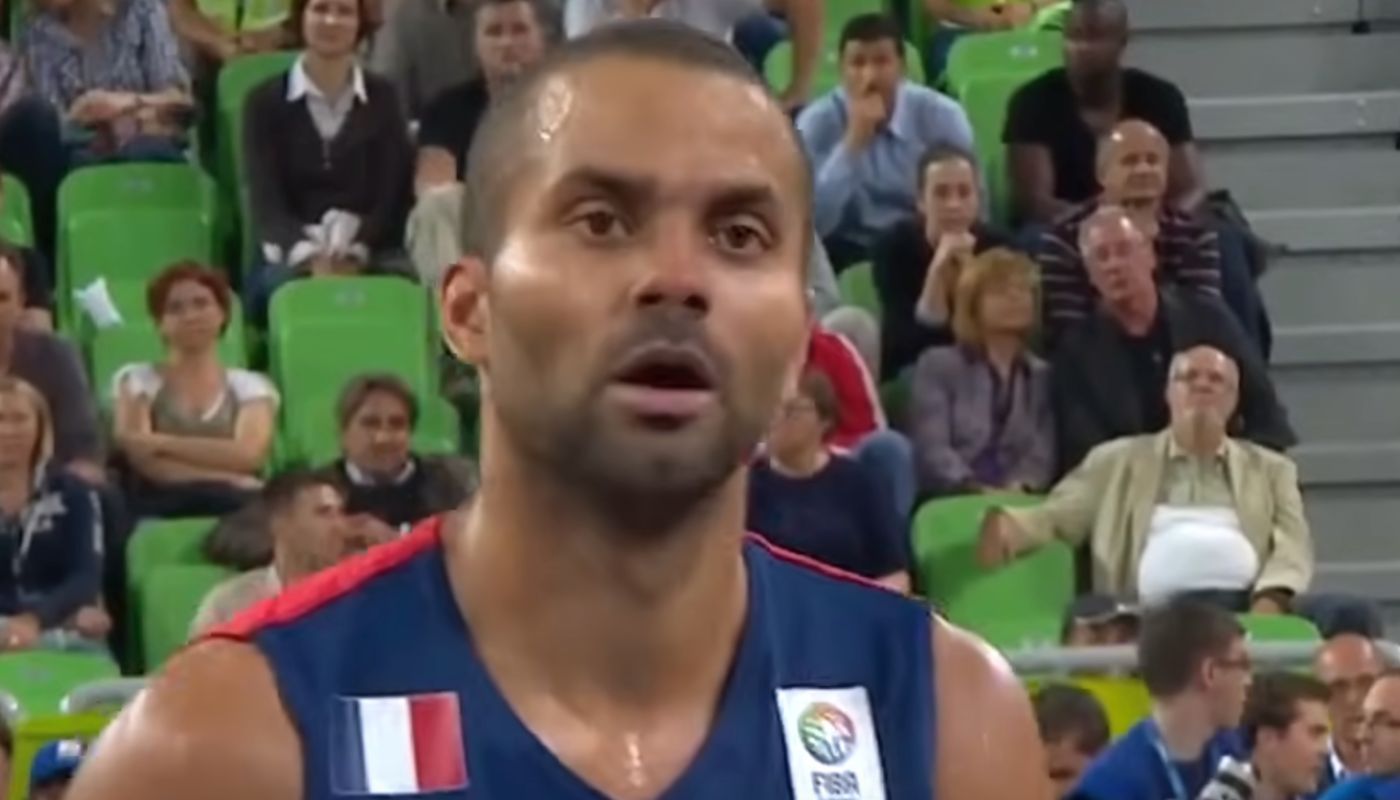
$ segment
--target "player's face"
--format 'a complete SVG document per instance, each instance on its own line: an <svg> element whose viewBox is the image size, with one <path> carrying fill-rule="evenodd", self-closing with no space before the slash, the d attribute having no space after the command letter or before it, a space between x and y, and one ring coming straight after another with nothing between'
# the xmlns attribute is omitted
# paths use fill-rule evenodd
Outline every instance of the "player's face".
<svg viewBox="0 0 1400 800"><path fill-rule="evenodd" d="M471 261L449 274L444 291L446 331L457 351L481 367L486 401L515 449L581 487L607 496L669 503L705 495L734 474L758 442L799 365L805 341L804 248L810 237L803 162L783 115L761 91L732 78L652 61L614 57L595 61L542 87L527 129L539 151L505 195L501 247L489 266ZM696 113L704 108L725 108L722 114Z"/></svg>

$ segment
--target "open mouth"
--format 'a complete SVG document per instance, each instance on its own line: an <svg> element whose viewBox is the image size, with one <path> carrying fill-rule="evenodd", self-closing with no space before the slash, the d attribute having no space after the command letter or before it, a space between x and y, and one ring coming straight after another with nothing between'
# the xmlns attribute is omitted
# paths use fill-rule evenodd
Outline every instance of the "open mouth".
<svg viewBox="0 0 1400 800"><path fill-rule="evenodd" d="M681 422L698 414L713 400L716 383L715 373L708 359L693 348L658 346L643 348L628 357L614 375L610 388L627 409L640 418L657 422Z"/></svg>

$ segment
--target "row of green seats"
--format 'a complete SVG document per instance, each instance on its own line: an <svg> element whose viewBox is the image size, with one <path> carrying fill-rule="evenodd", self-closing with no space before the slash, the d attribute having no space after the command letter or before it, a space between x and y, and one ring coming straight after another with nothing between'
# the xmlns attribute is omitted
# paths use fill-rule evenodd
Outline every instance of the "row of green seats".
<svg viewBox="0 0 1400 800"><path fill-rule="evenodd" d="M127 543L127 598L130 662L142 665L146 671L154 670L184 642L191 621L204 594L230 573L222 568L209 563L204 553L204 541L216 522L214 518L190 518L144 522Z"/></svg>

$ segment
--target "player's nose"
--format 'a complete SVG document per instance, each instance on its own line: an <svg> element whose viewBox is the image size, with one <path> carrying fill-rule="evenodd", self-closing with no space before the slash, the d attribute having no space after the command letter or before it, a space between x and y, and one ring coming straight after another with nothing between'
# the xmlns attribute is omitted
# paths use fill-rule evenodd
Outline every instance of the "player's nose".
<svg viewBox="0 0 1400 800"><path fill-rule="evenodd" d="M702 315L709 311L711 301L705 252L705 244L700 237L683 230L666 230L655 237L642 274L636 284L633 300L639 306L672 305L690 310Z"/></svg>

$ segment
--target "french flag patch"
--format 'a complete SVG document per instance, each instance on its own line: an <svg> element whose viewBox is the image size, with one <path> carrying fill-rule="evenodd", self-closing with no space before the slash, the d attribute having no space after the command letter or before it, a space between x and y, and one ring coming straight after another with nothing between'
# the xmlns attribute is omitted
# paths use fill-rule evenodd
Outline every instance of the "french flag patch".
<svg viewBox="0 0 1400 800"><path fill-rule="evenodd" d="M340 795L413 795L462 790L469 785L458 695L450 692L403 696L337 698L333 718L331 766L333 791Z"/></svg>

